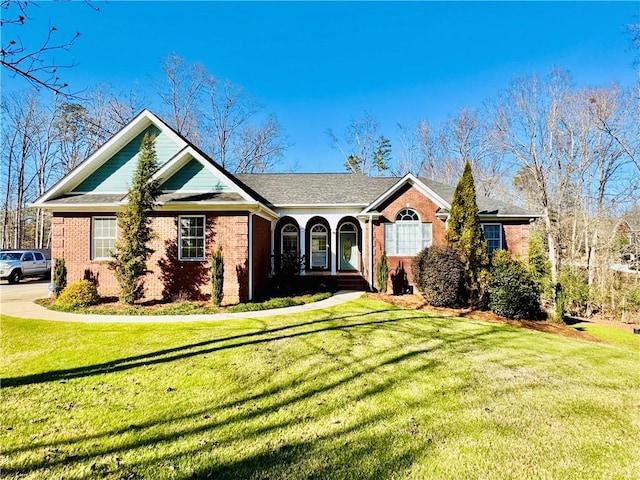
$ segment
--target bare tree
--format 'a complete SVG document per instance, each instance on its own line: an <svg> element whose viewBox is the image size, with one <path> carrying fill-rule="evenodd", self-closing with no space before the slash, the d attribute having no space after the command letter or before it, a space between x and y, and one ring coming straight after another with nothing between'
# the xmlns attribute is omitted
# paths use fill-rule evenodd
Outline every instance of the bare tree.
<svg viewBox="0 0 640 480"><path fill-rule="evenodd" d="M52 53L68 51L79 37L79 32L66 40L60 41L56 39L59 30L54 26L49 25L48 29L39 44L35 46L25 45L20 37L20 30L30 23L29 11L30 7L38 5L34 2L19 0L2 0L0 6L2 17L0 24L3 30L3 42L0 52L0 64L14 76L22 78L38 90L43 88L57 94L70 97L75 96L66 91L69 85L60 78L58 70L73 67L73 63L60 64L51 55ZM86 0L84 1L96 11L100 9Z"/></svg>
<svg viewBox="0 0 640 480"><path fill-rule="evenodd" d="M261 117L263 106L254 101L242 88L227 80L219 80L209 74L201 64L188 64L180 57L173 55L166 58L163 70L167 77L165 89L158 92L168 110L168 121L184 136L195 144L199 145L223 167L235 173L252 172L262 172L270 169L278 162L288 145L288 141L275 115Z"/></svg>
<svg viewBox="0 0 640 480"><path fill-rule="evenodd" d="M3 224L2 247L19 248L26 244L33 246L41 246L45 240L45 219L42 213L28 210L26 205L44 192L55 169L56 147L53 109L44 108L38 98L32 94L5 97L2 102L3 128L2 169L7 174L2 185L4 199L2 207L4 220ZM27 222L32 229L28 233L26 229Z"/></svg>
<svg viewBox="0 0 640 480"><path fill-rule="evenodd" d="M391 150L390 141L379 132L379 125L376 119L369 113L365 113L359 120L353 116L349 125L340 137L331 129L327 129L327 134L333 147L339 150L345 159L344 165L347 170L356 173L363 173L369 175L375 174L379 175L384 171L389 169Z"/></svg>
<svg viewBox="0 0 640 480"><path fill-rule="evenodd" d="M162 69L164 78L162 82L156 84L156 89L165 107L163 114L169 123L183 136L195 144L199 144L202 112L201 106L207 89L214 80L200 63L189 64L180 56L172 54L164 58Z"/></svg>
<svg viewBox="0 0 640 480"><path fill-rule="evenodd" d="M552 283L556 284L559 267L559 249L560 227L563 205L567 198L570 181L574 172L574 166L570 159L562 155L559 147L563 128L561 106L566 104L569 90L569 79L565 72L554 71L542 83L536 75L514 80L510 89L504 91L495 105L494 115L496 131L495 137L503 153L511 157L517 161L519 168L515 181L523 187L532 188L537 207L544 215L547 244L551 268Z"/></svg>

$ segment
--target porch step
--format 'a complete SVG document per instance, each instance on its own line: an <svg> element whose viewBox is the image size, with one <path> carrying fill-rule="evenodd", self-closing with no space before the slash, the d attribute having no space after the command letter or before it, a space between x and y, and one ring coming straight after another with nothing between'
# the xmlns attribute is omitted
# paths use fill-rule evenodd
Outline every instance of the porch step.
<svg viewBox="0 0 640 480"><path fill-rule="evenodd" d="M369 284L362 276L358 275L338 275L336 282L336 286L338 290L369 291Z"/></svg>

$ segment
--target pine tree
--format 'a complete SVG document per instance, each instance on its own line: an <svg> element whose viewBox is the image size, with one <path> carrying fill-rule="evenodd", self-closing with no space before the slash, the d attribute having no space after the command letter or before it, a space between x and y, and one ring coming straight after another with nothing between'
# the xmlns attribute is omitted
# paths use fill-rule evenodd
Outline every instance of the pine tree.
<svg viewBox="0 0 640 480"><path fill-rule="evenodd" d="M380 258L376 267L376 280L379 293L386 293L387 289L389 274L386 251L383 250Z"/></svg>
<svg viewBox="0 0 640 480"><path fill-rule="evenodd" d="M145 134L140 148L137 168L127 195L128 201L124 208L117 215L117 222L119 231L122 236L121 240L116 243L116 251L111 266L114 271L120 288L119 297L121 301L127 304L133 304L144 295L144 277L147 272L146 260L154 251L147 246L153 236L149 213L153 210L157 198L160 192L158 183L151 178L157 169L157 164L155 148L155 136Z"/></svg>
<svg viewBox="0 0 640 480"><path fill-rule="evenodd" d="M474 305L481 301L484 293L484 284L487 276L489 263L486 251L487 245L481 228L474 181L470 163L466 161L463 173L455 189L447 224L446 241L455 249L465 265L465 284L468 291L470 303Z"/></svg>
<svg viewBox="0 0 640 480"><path fill-rule="evenodd" d="M222 248L221 246L212 253L211 274L212 295L211 296L212 303L217 307L221 304L223 296L224 270L224 261L222 252Z"/></svg>

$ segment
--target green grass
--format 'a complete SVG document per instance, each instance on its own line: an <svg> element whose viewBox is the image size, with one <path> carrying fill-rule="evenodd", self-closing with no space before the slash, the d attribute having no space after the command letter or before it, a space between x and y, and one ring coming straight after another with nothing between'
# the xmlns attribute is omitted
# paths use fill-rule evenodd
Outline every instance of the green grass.
<svg viewBox="0 0 640 480"><path fill-rule="evenodd" d="M491 479L554 478L561 479L640 478L640 359L636 350L584 342L508 326L448 318L398 308L365 298L336 307L293 316L200 323L160 324L69 324L2 317L1 468L5 477L62 479L86 478L347 479Z"/></svg>
<svg viewBox="0 0 640 480"><path fill-rule="evenodd" d="M605 341L611 344L633 349L640 353L640 335L635 335L631 332L617 328L604 325L586 323L582 323L574 326L577 330L585 332L594 337Z"/></svg>

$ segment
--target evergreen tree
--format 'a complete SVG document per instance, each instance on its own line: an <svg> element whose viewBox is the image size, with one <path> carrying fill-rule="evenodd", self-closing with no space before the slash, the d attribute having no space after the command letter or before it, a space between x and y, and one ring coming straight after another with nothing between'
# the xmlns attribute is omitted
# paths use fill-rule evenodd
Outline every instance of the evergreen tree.
<svg viewBox="0 0 640 480"><path fill-rule="evenodd" d="M386 251L383 250L380 258L376 267L376 280L378 291L381 293L386 293L388 284L389 272Z"/></svg>
<svg viewBox="0 0 640 480"><path fill-rule="evenodd" d="M224 270L224 263L222 251L222 247L221 246L212 253L211 274L212 295L211 296L212 303L217 307L221 304L223 296Z"/></svg>
<svg viewBox="0 0 640 480"><path fill-rule="evenodd" d="M157 198L160 192L158 183L151 179L157 169L157 164L155 148L155 136L145 134L140 148L137 168L127 195L129 201L117 215L117 222L119 231L122 236L121 240L117 242L113 260L110 266L114 271L120 288L119 297L122 302L132 304L144 296L144 277L147 272L146 262L149 256L154 251L147 246L153 236L149 214L153 210Z"/></svg>
<svg viewBox="0 0 640 480"><path fill-rule="evenodd" d="M487 245L481 227L479 216L479 210L477 205L475 185L470 163L466 161L463 173L455 189L447 225L446 240L456 251L465 265L465 285L468 291L470 302L475 305L481 301L484 293L484 285L488 272L488 256L486 251Z"/></svg>

